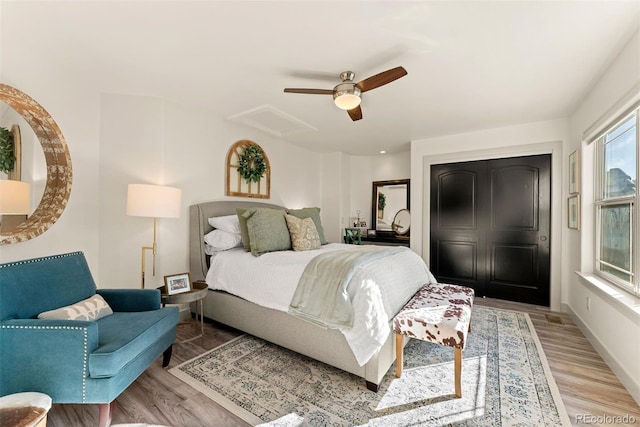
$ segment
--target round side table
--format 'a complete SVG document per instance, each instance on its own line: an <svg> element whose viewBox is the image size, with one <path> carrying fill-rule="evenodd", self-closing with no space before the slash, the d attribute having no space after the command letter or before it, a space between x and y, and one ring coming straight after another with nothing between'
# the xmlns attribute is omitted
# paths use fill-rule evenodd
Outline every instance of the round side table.
<svg viewBox="0 0 640 427"><path fill-rule="evenodd" d="M207 294L208 288L206 282L201 281L197 281L192 283L192 290L190 291L172 295L167 294L162 291L161 296L161 302L164 306L167 304L183 304L195 302L196 310L196 322L181 322L179 325L194 323L197 332L198 322L198 315L200 318L200 334L191 338L182 341L178 341L178 343L184 343L189 342L198 338L204 337L204 326L203 301Z"/></svg>

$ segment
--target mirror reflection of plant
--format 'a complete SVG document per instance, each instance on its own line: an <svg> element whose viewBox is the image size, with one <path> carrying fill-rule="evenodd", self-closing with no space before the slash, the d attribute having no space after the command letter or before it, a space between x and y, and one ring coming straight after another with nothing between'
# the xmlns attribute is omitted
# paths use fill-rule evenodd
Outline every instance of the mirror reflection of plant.
<svg viewBox="0 0 640 427"><path fill-rule="evenodd" d="M0 127L0 171L8 174L9 172L13 170L15 165L16 159L14 149L13 136L12 132L5 128Z"/></svg>
<svg viewBox="0 0 640 427"><path fill-rule="evenodd" d="M386 204L386 198L385 194L381 193L378 193L378 208L379 210L383 210L385 208Z"/></svg>

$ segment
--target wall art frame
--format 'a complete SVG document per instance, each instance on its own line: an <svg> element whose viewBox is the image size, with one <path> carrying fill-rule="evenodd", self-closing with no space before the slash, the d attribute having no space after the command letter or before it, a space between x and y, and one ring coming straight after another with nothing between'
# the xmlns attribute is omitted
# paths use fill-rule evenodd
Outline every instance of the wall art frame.
<svg viewBox="0 0 640 427"><path fill-rule="evenodd" d="M578 194L580 191L580 164L578 152L577 150L569 155L569 194Z"/></svg>
<svg viewBox="0 0 640 427"><path fill-rule="evenodd" d="M226 161L226 195L240 197L261 198L270 199L270 185L271 169L269 160L265 151L255 142L248 140L240 140L233 144L228 151ZM251 154L251 158L248 159L246 154ZM256 153L260 153L257 159L255 157ZM261 175L259 171L263 171Z"/></svg>
<svg viewBox="0 0 640 427"><path fill-rule="evenodd" d="M580 195L576 194L568 198L568 227L571 229L580 230Z"/></svg>

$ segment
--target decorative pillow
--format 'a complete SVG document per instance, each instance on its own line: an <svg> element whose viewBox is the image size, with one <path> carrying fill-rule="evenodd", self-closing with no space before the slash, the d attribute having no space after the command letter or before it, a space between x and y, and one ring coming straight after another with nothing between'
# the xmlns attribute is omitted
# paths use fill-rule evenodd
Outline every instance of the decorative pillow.
<svg viewBox="0 0 640 427"><path fill-rule="evenodd" d="M238 215L226 215L228 216L212 217L207 220L209 224L216 229L222 230L229 233L241 233L241 230Z"/></svg>
<svg viewBox="0 0 640 427"><path fill-rule="evenodd" d="M209 249L215 252L227 250L241 245L241 236L240 232L235 233L227 232L221 229L215 229L205 235L204 240Z"/></svg>
<svg viewBox="0 0 640 427"><path fill-rule="evenodd" d="M68 320L77 320L90 321L97 320L103 317L113 314L113 311L101 295L96 294L91 297L68 306L40 313L37 317L41 319Z"/></svg>
<svg viewBox="0 0 640 427"><path fill-rule="evenodd" d="M254 256L258 256L264 253L291 249L291 242L289 232L285 219L286 211L268 208L251 208L242 215L247 219L247 225L251 252Z"/></svg>
<svg viewBox="0 0 640 427"><path fill-rule="evenodd" d="M247 221L247 217L243 216L248 209L238 208L236 210L241 234L241 238L244 248L247 252L251 251L250 242L250 238L248 230Z"/></svg>
<svg viewBox="0 0 640 427"><path fill-rule="evenodd" d="M321 248L320 238L314 222L312 218L307 218L301 219L295 216L286 214L285 218L290 234L292 246L294 251L303 251L317 249Z"/></svg>
<svg viewBox="0 0 640 427"><path fill-rule="evenodd" d="M311 208L294 209L290 209L286 212L289 214L302 219L307 218L311 218L315 225L322 245L327 244L328 242L325 237L323 227L321 222L320 213L320 208L313 207Z"/></svg>

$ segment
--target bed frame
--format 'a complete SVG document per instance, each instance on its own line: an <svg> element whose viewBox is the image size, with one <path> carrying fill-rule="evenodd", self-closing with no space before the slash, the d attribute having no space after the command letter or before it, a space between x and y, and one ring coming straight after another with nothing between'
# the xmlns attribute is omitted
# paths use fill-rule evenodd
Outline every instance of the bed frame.
<svg viewBox="0 0 640 427"><path fill-rule="evenodd" d="M368 389L377 392L381 381L396 358L392 331L381 349L363 366L359 366L343 334L336 329L325 329L280 311L263 307L225 292L210 290L204 301L204 313L205 317L240 330L343 370L364 378ZM208 269L207 256L204 251L203 236L213 229L208 223L208 217L236 214L236 208L265 207L284 209L280 206L258 202L228 201L213 201L190 206L190 273L193 281L205 280Z"/></svg>

